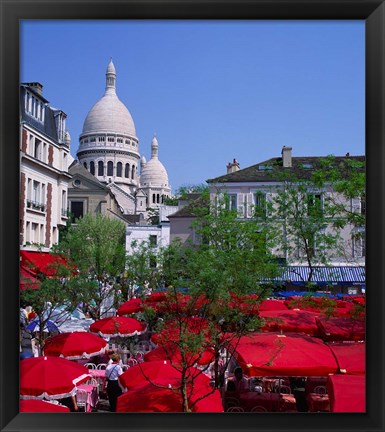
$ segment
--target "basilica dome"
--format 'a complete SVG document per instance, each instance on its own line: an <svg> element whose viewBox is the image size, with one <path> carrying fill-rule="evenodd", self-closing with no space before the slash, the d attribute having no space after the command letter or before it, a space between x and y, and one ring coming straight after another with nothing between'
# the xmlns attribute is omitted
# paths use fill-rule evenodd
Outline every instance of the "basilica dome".
<svg viewBox="0 0 385 432"><path fill-rule="evenodd" d="M136 136L135 126L131 115L127 108L119 99L116 93L115 81L116 77L115 68L111 60L107 68L106 77L106 88L104 96L96 102L89 112L83 124L82 136L92 134L108 133L111 132L118 134L127 135L132 137Z"/></svg>
<svg viewBox="0 0 385 432"><path fill-rule="evenodd" d="M142 160L142 168L140 178L140 183L141 187L145 187L150 185L154 186L169 187L168 179L168 175L166 170L162 163L158 160L158 143L156 137L154 137L151 144L152 155L151 159L147 162Z"/></svg>

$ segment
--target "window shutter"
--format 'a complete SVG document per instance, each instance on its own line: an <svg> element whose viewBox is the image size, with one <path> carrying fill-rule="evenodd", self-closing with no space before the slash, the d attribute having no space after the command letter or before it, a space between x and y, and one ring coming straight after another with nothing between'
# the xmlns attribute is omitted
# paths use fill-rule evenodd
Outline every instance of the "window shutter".
<svg viewBox="0 0 385 432"><path fill-rule="evenodd" d="M272 193L266 193L266 214L267 216L271 216L272 215L272 211L271 208L273 204L273 198Z"/></svg>
<svg viewBox="0 0 385 432"><path fill-rule="evenodd" d="M357 213L361 211L361 199L359 198L352 198L351 201L351 209L353 213Z"/></svg>
<svg viewBox="0 0 385 432"><path fill-rule="evenodd" d="M253 214L253 193L248 193L247 196L247 213L246 213L248 218L251 218Z"/></svg>
<svg viewBox="0 0 385 432"><path fill-rule="evenodd" d="M245 198L245 194L243 193L239 193L237 196L237 203L238 217L243 218L245 217L245 201L244 203Z"/></svg>

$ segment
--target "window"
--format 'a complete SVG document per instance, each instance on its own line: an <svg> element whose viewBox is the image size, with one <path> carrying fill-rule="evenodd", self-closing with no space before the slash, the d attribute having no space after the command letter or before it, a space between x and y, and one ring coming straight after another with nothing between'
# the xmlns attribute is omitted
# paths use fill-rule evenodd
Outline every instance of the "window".
<svg viewBox="0 0 385 432"><path fill-rule="evenodd" d="M361 215L365 215L366 213L366 198L364 193L361 197L352 198L351 201L351 211L354 213L360 213Z"/></svg>
<svg viewBox="0 0 385 432"><path fill-rule="evenodd" d="M98 176L104 176L104 165L102 161L99 161L98 164Z"/></svg>
<svg viewBox="0 0 385 432"><path fill-rule="evenodd" d="M87 162L83 162L85 163L83 165L86 170L87 168Z"/></svg>
<svg viewBox="0 0 385 432"><path fill-rule="evenodd" d="M127 163L126 162L125 169L125 178L129 178L130 165Z"/></svg>
<svg viewBox="0 0 385 432"><path fill-rule="evenodd" d="M61 213L63 217L67 216L67 200L66 191L62 191L62 208Z"/></svg>
<svg viewBox="0 0 385 432"><path fill-rule="evenodd" d="M156 196L154 193L152 196L152 203L155 203L156 201Z"/></svg>
<svg viewBox="0 0 385 432"><path fill-rule="evenodd" d="M149 241L151 246L156 246L157 244L157 235L150 235L149 237Z"/></svg>
<svg viewBox="0 0 385 432"><path fill-rule="evenodd" d="M157 194L156 198L157 200L158 205L160 201L160 196L161 195Z"/></svg>
<svg viewBox="0 0 385 432"><path fill-rule="evenodd" d="M235 194L229 194L229 199L228 206L229 210L237 210L237 195Z"/></svg>
<svg viewBox="0 0 385 432"><path fill-rule="evenodd" d="M35 141L34 157L37 159L41 160L42 158L42 141L36 138Z"/></svg>
<svg viewBox="0 0 385 432"><path fill-rule="evenodd" d="M80 218L83 217L84 211L84 202L82 201L71 201L71 210L72 222L75 222L75 220Z"/></svg>
<svg viewBox="0 0 385 432"><path fill-rule="evenodd" d="M116 176L118 177L122 177L122 164L123 163L119 162L117 164L117 169Z"/></svg>
<svg viewBox="0 0 385 432"><path fill-rule="evenodd" d="M259 191L257 191L254 195L254 212L257 217L262 217L266 216L266 193Z"/></svg>
<svg viewBox="0 0 385 432"><path fill-rule="evenodd" d="M366 251L365 236L363 232L358 232L353 235L352 241L353 243L353 257L356 258L361 258L365 257L366 253Z"/></svg>
<svg viewBox="0 0 385 432"><path fill-rule="evenodd" d="M90 173L93 175L95 175L95 165L94 161L91 161L90 164Z"/></svg>
<svg viewBox="0 0 385 432"><path fill-rule="evenodd" d="M113 176L113 163L112 161L108 161L107 166L107 176Z"/></svg>
<svg viewBox="0 0 385 432"><path fill-rule="evenodd" d="M132 164L131 178L132 179L134 179L135 170L135 166L133 165Z"/></svg>
<svg viewBox="0 0 385 432"><path fill-rule="evenodd" d="M314 217L318 216L322 214L322 195L320 194L308 194L307 197L307 204L308 216L312 216Z"/></svg>

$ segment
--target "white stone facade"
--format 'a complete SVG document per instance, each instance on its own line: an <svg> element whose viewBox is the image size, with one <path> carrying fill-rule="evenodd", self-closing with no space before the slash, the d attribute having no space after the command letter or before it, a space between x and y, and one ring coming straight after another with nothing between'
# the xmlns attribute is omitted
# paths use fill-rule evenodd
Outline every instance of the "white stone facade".
<svg viewBox="0 0 385 432"><path fill-rule="evenodd" d="M20 105L21 116L20 135L20 247L25 248L40 248L47 251L59 240L59 228L66 225L67 218L68 184L71 178L68 172L68 165L70 157L70 137L65 126L66 114L49 106L48 102L42 95L42 87L39 83L21 84Z"/></svg>

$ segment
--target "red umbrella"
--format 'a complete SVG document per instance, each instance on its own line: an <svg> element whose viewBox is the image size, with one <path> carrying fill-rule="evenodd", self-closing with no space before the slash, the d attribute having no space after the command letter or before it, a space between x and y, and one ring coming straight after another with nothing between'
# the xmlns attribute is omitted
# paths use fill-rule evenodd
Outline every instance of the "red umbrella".
<svg viewBox="0 0 385 432"><path fill-rule="evenodd" d="M20 412L70 412L70 409L66 406L59 404L55 404L47 401L34 399L28 400L20 400Z"/></svg>
<svg viewBox="0 0 385 432"><path fill-rule="evenodd" d="M165 387L157 387L150 383L146 383L136 386L117 398L117 412L182 412L182 398L180 389L174 389L182 384L178 379L165 378L161 383ZM218 389L211 393L214 390L208 385L199 384L189 388L188 387L190 407L199 398L203 396L208 395L196 403L192 408L192 412L224 412L220 393Z"/></svg>
<svg viewBox="0 0 385 432"><path fill-rule="evenodd" d="M167 292L163 291L158 291L154 292L144 299L144 303L151 303L156 302L163 301L167 300Z"/></svg>
<svg viewBox="0 0 385 432"><path fill-rule="evenodd" d="M180 312L192 314L198 312L203 306L210 301L202 296L198 298L178 293L170 292L162 299L157 302L153 301L148 302L147 299L145 301L148 307L153 308L156 312L161 313L171 313Z"/></svg>
<svg viewBox="0 0 385 432"><path fill-rule="evenodd" d="M330 343L329 346L336 359L341 373L352 375L361 375L365 374L365 356L366 346L365 342L350 342L344 343L342 342Z"/></svg>
<svg viewBox="0 0 385 432"><path fill-rule="evenodd" d="M328 378L326 386L327 386L330 403L330 408L331 412L365 412L366 408L366 394L365 375L330 375Z"/></svg>
<svg viewBox="0 0 385 432"><path fill-rule="evenodd" d="M333 317L329 318L320 316L316 320L321 338L325 341L361 341L365 339L365 318L339 317Z"/></svg>
<svg viewBox="0 0 385 432"><path fill-rule="evenodd" d="M265 311L284 310L288 310L288 308L286 305L284 300L268 299L264 299L261 303L259 307L259 312Z"/></svg>
<svg viewBox="0 0 385 432"><path fill-rule="evenodd" d="M172 321L166 324L160 333L152 335L151 339L154 343L159 344L172 342L180 339L181 334L187 337L190 333L198 335L199 334L203 334L207 337L210 331L209 325L209 321L205 318L201 317L189 317L176 321Z"/></svg>
<svg viewBox="0 0 385 432"><path fill-rule="evenodd" d="M66 397L73 396L76 392L76 385L77 385L87 380L91 377L87 368L75 362L58 357L32 357L20 361L20 394L22 399L60 399Z"/></svg>
<svg viewBox="0 0 385 432"><path fill-rule="evenodd" d="M88 359L91 357L104 353L107 343L105 340L98 336L87 332L69 332L65 333L62 333L47 339L44 346L44 354L46 355L63 357L72 360L85 358Z"/></svg>
<svg viewBox="0 0 385 432"><path fill-rule="evenodd" d="M265 331L273 331L294 332L298 332L310 335L318 335L318 327L315 319L320 315L313 312L297 310L275 310L273 311L268 311L260 312L260 318L266 318L266 321L260 330Z"/></svg>
<svg viewBox="0 0 385 432"><path fill-rule="evenodd" d="M98 334L103 337L123 337L134 336L139 335L146 331L146 325L136 319L127 317L108 317L96 321L90 325L90 332Z"/></svg>
<svg viewBox="0 0 385 432"><path fill-rule="evenodd" d="M155 361L141 363L131 367L118 377L122 387L130 388L150 382L148 380L152 383L161 385L165 378L176 379L181 379L181 371L171 365L170 361L164 360L157 360ZM188 379L194 379L197 383L208 384L207 377L198 369L191 367L188 371L187 375Z"/></svg>
<svg viewBox="0 0 385 432"><path fill-rule="evenodd" d="M143 312L144 308L143 302L140 298L136 298L127 301L120 306L117 311L117 315L119 316L132 314L134 313Z"/></svg>
<svg viewBox="0 0 385 432"><path fill-rule="evenodd" d="M330 373L336 373L338 369L336 361L329 347L323 343L323 341L314 337L292 333L283 335L274 333L262 333L256 332L249 335L241 337L238 344L234 341L229 345L229 350L234 352L235 358L243 369L245 374L249 376L326 376Z"/></svg>
<svg viewBox="0 0 385 432"><path fill-rule="evenodd" d="M166 344L162 346L150 351L144 355L144 362L150 362L162 360L172 361L172 362L176 367L180 366L182 359L181 354L179 350L175 345L170 344ZM188 364L206 365L214 361L214 351L210 349L205 349L199 348L194 352L190 353L186 353L185 358Z"/></svg>

